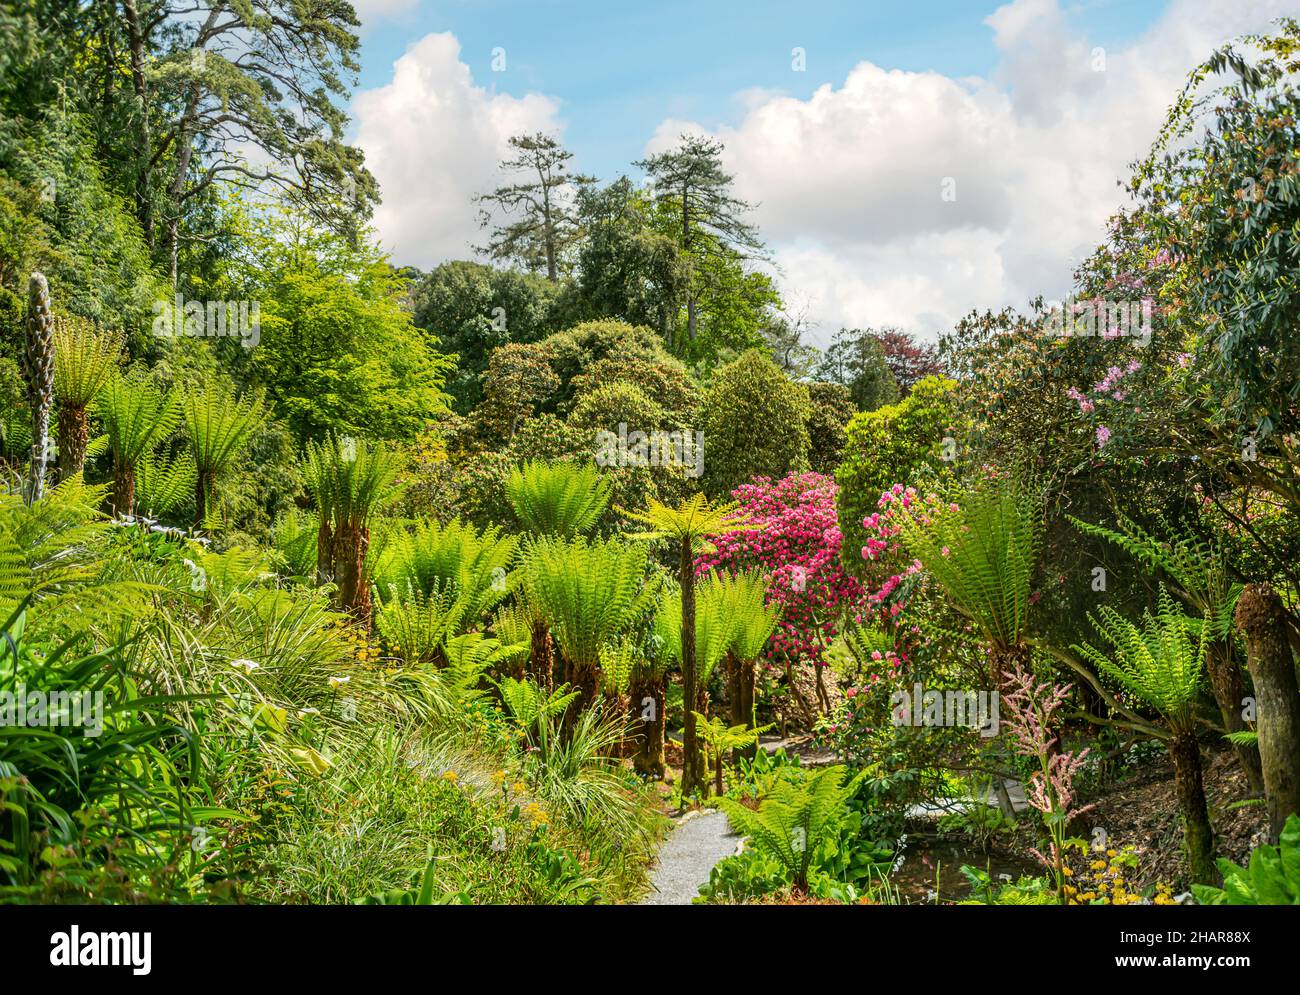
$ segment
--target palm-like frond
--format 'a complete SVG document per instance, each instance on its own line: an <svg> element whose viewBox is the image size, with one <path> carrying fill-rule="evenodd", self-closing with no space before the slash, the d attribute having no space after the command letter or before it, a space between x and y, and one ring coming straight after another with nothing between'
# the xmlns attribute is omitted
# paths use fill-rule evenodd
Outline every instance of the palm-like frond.
<svg viewBox="0 0 1300 995"><path fill-rule="evenodd" d="M576 666L598 666L603 647L625 631L652 606L657 590L656 580L647 581L647 555L644 547L626 544L616 539L605 541L543 539L529 546L523 572L526 598L546 619L562 656Z"/></svg>
<svg viewBox="0 0 1300 995"><path fill-rule="evenodd" d="M628 534L631 539L670 539L678 543L686 543L692 551L711 552L714 548L706 537L737 531L758 529L762 526L749 522L747 513L740 512L737 502L714 506L703 494L696 493L676 508L672 508L651 497L645 512L634 512L619 507L618 511L626 517L648 527L645 531Z"/></svg>
<svg viewBox="0 0 1300 995"><path fill-rule="evenodd" d="M732 636L729 648L741 661L751 661L757 659L776 627L780 612L778 603L767 603L767 584L758 571L743 571L735 574L724 574L719 577L722 599L732 622Z"/></svg>
<svg viewBox="0 0 1300 995"><path fill-rule="evenodd" d="M1195 728L1197 701L1203 686L1203 668L1208 627L1182 613L1167 591L1162 587L1157 614L1144 613L1141 627L1106 606L1089 617L1099 634L1111 647L1109 654L1087 644L1072 647L1102 672L1160 712L1174 731L1188 731Z"/></svg>
<svg viewBox="0 0 1300 995"><path fill-rule="evenodd" d="M1121 516L1118 530L1087 523L1071 516L1066 517L1083 532L1110 541L1150 568L1162 571L1173 581L1182 599L1201 613L1211 627L1214 639L1226 639L1231 635L1235 606L1243 586L1231 580L1224 557L1215 544L1186 535L1172 535L1163 540L1127 517Z"/></svg>
<svg viewBox="0 0 1300 995"><path fill-rule="evenodd" d="M730 596L733 590L719 574L711 572L698 583L695 622L696 648L696 664L700 681L707 681L718 664L732 646L736 636L738 618L733 609L734 604ZM682 599L680 590L676 590L662 600L653 622L653 631L660 641L663 654L676 665L682 660Z"/></svg>
<svg viewBox="0 0 1300 995"><path fill-rule="evenodd" d="M247 443L264 421L266 413L261 392L256 390L239 398L230 386L213 380L190 386L182 396L182 409L197 470L201 477L208 478L220 473Z"/></svg>
<svg viewBox="0 0 1300 995"><path fill-rule="evenodd" d="M103 329L93 322L77 316L63 316L56 320L53 330L54 352L54 387L56 400L60 405L76 408L84 408L91 403L114 369L123 347L123 338L120 333Z"/></svg>
<svg viewBox="0 0 1300 995"><path fill-rule="evenodd" d="M142 457L177 427L181 417L180 401L174 393L165 393L153 385L146 376L136 370L125 374L113 373L104 383L97 399L97 409L102 419L116 466L134 468Z"/></svg>
<svg viewBox="0 0 1300 995"><path fill-rule="evenodd" d="M412 532L393 534L374 569L379 597L404 597L409 590L427 595L453 585L467 605L466 626L476 625L507 597L516 584L512 571L519 545L519 537L502 535L494 526L480 532L471 524L455 519L444 526L431 521L420 524Z"/></svg>
<svg viewBox="0 0 1300 995"><path fill-rule="evenodd" d="M337 524L347 523L356 528L365 528L374 514L397 498L402 491L397 482L401 469L401 459L391 450L380 444L330 435L321 443L309 442L305 451L304 474L307 488L316 502L318 510Z"/></svg>
<svg viewBox="0 0 1300 995"><path fill-rule="evenodd" d="M150 516L167 515L182 507L192 498L197 477L197 469L191 453L181 452L171 458L145 453L136 464L136 506L144 514Z"/></svg>
<svg viewBox="0 0 1300 995"><path fill-rule="evenodd" d="M415 589L380 601L374 620L376 630L404 661L411 665L440 661L445 658L444 644L464 628L473 603L462 596L457 585L449 583L436 586L428 593Z"/></svg>
<svg viewBox="0 0 1300 995"><path fill-rule="evenodd" d="M524 528L535 535L569 538L592 531L607 506L610 498L611 484L594 465L536 461L526 463L512 472L505 485L507 496Z"/></svg>
<svg viewBox="0 0 1300 995"><path fill-rule="evenodd" d="M845 782L846 767L831 766L794 781L779 781L756 811L726 796L716 798L716 803L727 815L735 831L749 838L757 849L781 862L791 873L795 883L806 886L808 870L816 850L829 835L839 829L849 800L854 794L866 770Z"/></svg>
<svg viewBox="0 0 1300 995"><path fill-rule="evenodd" d="M1017 646L1025 632L1033 574L1041 544L1042 531L1041 502L1037 494L1007 477L980 483L963 497L957 510L943 509L898 518L901 538L911 555L920 561L926 572L943 588L958 611L976 625L985 641L1000 646Z"/></svg>

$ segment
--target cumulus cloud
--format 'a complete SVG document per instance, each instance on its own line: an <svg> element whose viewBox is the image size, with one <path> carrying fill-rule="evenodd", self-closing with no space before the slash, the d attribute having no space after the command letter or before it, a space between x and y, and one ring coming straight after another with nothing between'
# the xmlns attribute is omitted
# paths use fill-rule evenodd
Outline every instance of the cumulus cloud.
<svg viewBox="0 0 1300 995"><path fill-rule="evenodd" d="M468 66L460 60L460 45L451 33L434 33L417 40L395 63L391 83L356 94L352 108L355 124L354 142L365 151L366 163L379 182L384 202L376 209L375 224L384 243L398 263L428 268L448 259L468 257L471 245L482 237L471 196L496 186L502 178L497 169L511 135L541 131L559 133L557 101L534 92L518 98L476 85Z"/></svg>
<svg viewBox="0 0 1300 995"><path fill-rule="evenodd" d="M896 324L932 338L972 308L1022 306L1037 293L1056 298L1068 292L1070 269L1102 238L1104 222L1125 200L1118 183L1147 148L1188 71L1229 37L1264 28L1283 12L1284 0L1175 0L1147 34L1122 48L1102 51L1078 33L1055 0L1012 0L986 19L1000 62L989 78L955 79L935 73L902 72L862 62L838 86L824 85L806 99L763 93L745 95L740 123L711 132L727 145L726 159L740 195L759 204L755 219L773 246L787 296L805 303L824 343L837 327ZM681 131L704 131L698 124L667 119L646 146L650 153L671 146Z"/></svg>

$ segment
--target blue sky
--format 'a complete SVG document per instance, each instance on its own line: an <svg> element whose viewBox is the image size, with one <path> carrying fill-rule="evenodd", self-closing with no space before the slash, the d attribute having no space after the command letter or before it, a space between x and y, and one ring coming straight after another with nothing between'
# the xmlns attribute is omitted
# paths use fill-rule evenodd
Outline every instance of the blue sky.
<svg viewBox="0 0 1300 995"><path fill-rule="evenodd" d="M425 0L364 25L361 87L386 83L394 62L414 39L431 32L453 32L462 45L462 58L482 85L520 98L533 90L559 97L566 138L580 168L610 179L642 156L647 139L663 118L690 118L710 126L735 120L741 108L737 95L756 87L806 99L821 84L842 82L851 67L864 60L895 69L938 72L953 77L990 74L998 62L990 28L983 22L1000 4L961 0L902 2L827 0L720 2L674 0L645 4L575 0L463 0L456 2ZM1097 45L1112 46L1134 38L1153 24L1167 4L1150 0L1087 0L1064 7L1069 21ZM803 46L808 66L802 74L791 71L791 50ZM491 72L492 50L505 48L507 71Z"/></svg>
<svg viewBox="0 0 1300 995"><path fill-rule="evenodd" d="M788 310L808 318L814 342L825 343L838 327L900 327L932 340L972 309L1022 307L1038 293L1052 301L1068 294L1070 269L1102 240L1107 219L1126 202L1119 183L1148 148L1188 73L1222 44L1294 10L1295 0L1036 0L911 2L654 3L361 0L364 73L352 105L354 138L384 194L374 223L395 262L429 268L449 259L470 257L480 237L472 196L505 181L497 168L511 134L540 131L556 134L574 154L577 168L610 180L648 153L670 147L684 130L712 135L725 145L724 162L770 247ZM792 48L806 52L806 71L792 71ZM492 71L493 48L505 49L506 71Z"/></svg>

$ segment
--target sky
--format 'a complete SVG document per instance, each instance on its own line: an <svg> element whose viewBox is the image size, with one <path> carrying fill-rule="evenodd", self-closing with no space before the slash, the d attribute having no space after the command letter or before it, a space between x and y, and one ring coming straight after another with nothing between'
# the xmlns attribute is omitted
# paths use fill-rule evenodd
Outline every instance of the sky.
<svg viewBox="0 0 1300 995"><path fill-rule="evenodd" d="M382 189L374 224L395 263L429 268L449 259L469 258L480 234L471 197L506 180L496 168L513 133L547 131L574 153L574 167L608 181L623 173L639 178L634 161L672 146L683 132L711 135L725 145L724 160L768 245L788 311L806 316L812 342L824 345L839 327L901 327L931 341L972 309L1022 307L1037 294L1056 300L1068 293L1071 268L1103 238L1105 219L1127 201L1119 182L1149 145L1189 70L1225 42L1295 10L1294 0L1017 0L999 5L978 0L667 2L648 4L563 0L354 0L362 22L362 73L352 103L352 133Z"/></svg>

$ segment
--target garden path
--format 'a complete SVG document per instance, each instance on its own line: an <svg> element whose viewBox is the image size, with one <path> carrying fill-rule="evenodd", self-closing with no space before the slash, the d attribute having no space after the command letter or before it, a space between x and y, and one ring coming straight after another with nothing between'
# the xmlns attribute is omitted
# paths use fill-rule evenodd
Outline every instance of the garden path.
<svg viewBox="0 0 1300 995"><path fill-rule="evenodd" d="M732 832L724 813L717 811L690 813L681 820L661 849L651 876L652 891L638 904L647 905L687 905L698 893L699 887L708 882L711 870L720 860L736 852L740 838Z"/></svg>

